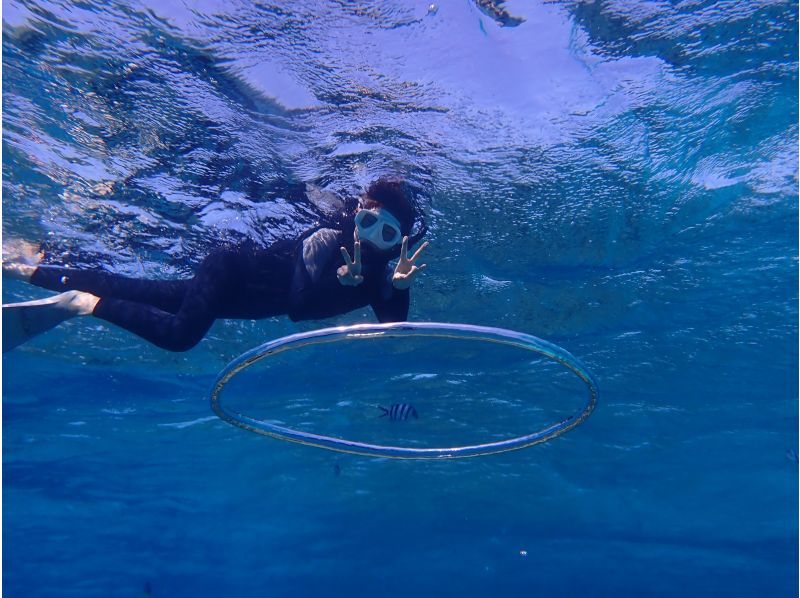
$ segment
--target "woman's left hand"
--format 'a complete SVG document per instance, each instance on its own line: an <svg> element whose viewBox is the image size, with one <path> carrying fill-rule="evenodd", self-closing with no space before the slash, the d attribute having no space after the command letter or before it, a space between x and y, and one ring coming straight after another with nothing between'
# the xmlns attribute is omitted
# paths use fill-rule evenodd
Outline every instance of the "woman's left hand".
<svg viewBox="0 0 800 598"><path fill-rule="evenodd" d="M404 236L402 241L401 252L399 261L393 273L392 282L394 288L401 290L408 289L419 271L425 268L427 264L416 265L415 262L423 250L428 246L428 242L423 243L409 259L407 253L408 237Z"/></svg>

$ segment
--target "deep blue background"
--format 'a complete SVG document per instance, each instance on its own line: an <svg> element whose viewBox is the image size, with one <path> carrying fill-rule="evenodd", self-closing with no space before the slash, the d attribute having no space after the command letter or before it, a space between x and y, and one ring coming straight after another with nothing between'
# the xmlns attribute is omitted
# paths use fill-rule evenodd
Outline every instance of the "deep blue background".
<svg viewBox="0 0 800 598"><path fill-rule="evenodd" d="M412 319L504 326L554 340L582 359L602 384L601 404L586 424L549 444L494 458L442 463L388 462L303 449L248 434L213 419L205 396L215 374L229 359L256 344L299 329L286 321L218 322L202 345L185 355L164 353L98 321L74 321L3 357L3 588L12 596L139 596L148 582L154 595L517 595L794 596L797 591L797 6L796 2L515 2L505 5L526 22L505 28L470 2L407 2L254 4L249 2L3 2L3 244L20 239L45 244L50 262L101 267L139 276L186 276L210 246L251 236L263 242L295 233L315 221L314 207L293 200L290 185L302 181L354 192L382 173L401 173L424 190L422 202L431 225L428 268L413 290ZM42 291L7 282L3 302L43 295ZM436 371L436 362L392 363L393 372ZM299 361L294 373L304 377L327 366ZM366 311L316 325L370 319Z"/></svg>

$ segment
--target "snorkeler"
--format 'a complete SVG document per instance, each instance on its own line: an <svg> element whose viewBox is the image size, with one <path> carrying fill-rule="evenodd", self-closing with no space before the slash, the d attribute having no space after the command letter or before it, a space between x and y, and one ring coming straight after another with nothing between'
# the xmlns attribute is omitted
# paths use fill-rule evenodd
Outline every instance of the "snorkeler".
<svg viewBox="0 0 800 598"><path fill-rule="evenodd" d="M385 178L374 181L353 208L340 210L338 220L310 229L294 240L280 240L263 249L251 242L215 250L204 259L190 280L152 280L131 278L106 272L19 263L3 263L3 275L62 293L47 299L3 305L3 352L11 349L70 318L89 314L113 323L168 351L187 351L200 342L216 319L259 319L287 314L292 321L327 318L370 305L380 322L406 321L409 308L409 287L425 265L415 263L428 243L424 243L409 258L408 251L426 232L424 221L409 241L418 214L402 182ZM388 262L399 259L393 270Z"/></svg>

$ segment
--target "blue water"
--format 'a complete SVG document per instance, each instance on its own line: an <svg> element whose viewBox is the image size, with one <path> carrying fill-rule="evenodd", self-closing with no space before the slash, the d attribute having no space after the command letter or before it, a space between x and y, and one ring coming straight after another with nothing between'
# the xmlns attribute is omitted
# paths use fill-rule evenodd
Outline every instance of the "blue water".
<svg viewBox="0 0 800 598"><path fill-rule="evenodd" d="M401 173L425 190L421 201L430 223L428 268L413 289L411 319L471 323L515 329L557 342L582 360L601 382L600 406L585 424L545 445L489 458L436 463L383 461L288 445L239 430L213 417L206 396L217 371L238 354L271 338L324 325L370 321L368 311L299 327L284 320L217 323L200 346L185 354L169 354L90 317L72 322L3 357L3 588L9 596L142 596L147 586L152 596L402 596L571 595L610 596L795 596L798 588L797 236L798 34L796 1L599 2L515 0L504 6L524 23L507 27L471 2L270 3L155 0L60 2L3 0L3 239L45 243L52 262L98 267L138 276L186 276L213 245L252 236L261 242L292 235L315 220L314 208L292 199L291 184L306 182L354 192L381 173ZM498 375L485 347L465 347L466 354L417 352L397 342L367 385L390 401L396 380L411 375L418 398L436 395L456 369L474 383L462 397L486 396L513 406L529 400L556 412L574 388L532 375L533 393L514 376ZM268 387L263 371L238 380L243 399L257 409L264 390L284 392L287 410L344 400L307 387L295 398L292 381L337 380L343 363L359 364L357 351L330 359L300 355L283 363ZM483 426L518 425L522 419L473 399L468 415ZM43 291L6 281L3 302L42 296Z"/></svg>

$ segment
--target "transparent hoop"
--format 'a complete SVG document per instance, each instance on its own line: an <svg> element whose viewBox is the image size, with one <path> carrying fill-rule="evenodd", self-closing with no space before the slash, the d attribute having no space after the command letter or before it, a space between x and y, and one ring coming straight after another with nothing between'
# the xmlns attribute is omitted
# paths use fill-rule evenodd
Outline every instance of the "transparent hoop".
<svg viewBox="0 0 800 598"><path fill-rule="evenodd" d="M599 396L598 386L590 372L572 355L558 346L533 336L504 329L463 324L399 322L384 324L366 324L329 328L287 336L266 343L243 354L229 363L219 374L210 393L211 408L218 417L231 424L252 432L281 440L342 452L377 457L404 459L442 459L484 456L524 448L550 440L574 428L587 419L595 407ZM532 433L510 439L482 444L436 448L417 448L371 444L300 431L259 420L225 409L220 398L221 390L235 375L258 361L280 353L313 345L333 343L346 340L368 340L378 338L408 337L434 337L497 343L535 352L561 364L585 382L588 391L585 402L573 415Z"/></svg>

